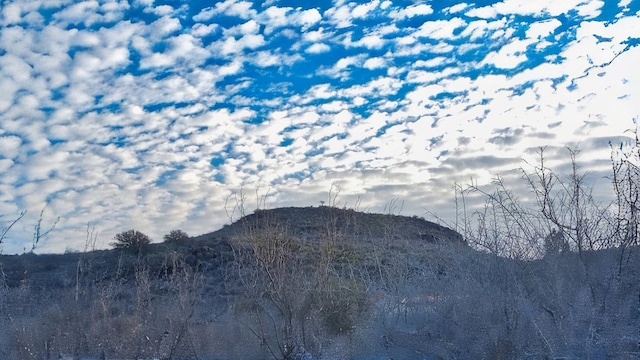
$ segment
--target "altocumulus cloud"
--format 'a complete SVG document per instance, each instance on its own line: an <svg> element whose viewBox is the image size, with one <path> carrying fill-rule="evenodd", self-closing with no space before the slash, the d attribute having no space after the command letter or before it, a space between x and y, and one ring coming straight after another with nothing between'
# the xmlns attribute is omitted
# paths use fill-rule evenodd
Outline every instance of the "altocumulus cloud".
<svg viewBox="0 0 640 360"><path fill-rule="evenodd" d="M31 247L33 227L46 203L44 225L61 218L58 228L39 245L38 251L53 252L83 248L86 224L97 227L104 247L115 233L135 227L158 240L170 230L180 228L194 235L215 230L228 220L224 210L225 197L241 189L264 198L266 206L315 205L327 198L328 189L339 190L339 204L381 211L393 199L405 200L403 214L424 214L424 209L438 210L445 218L451 214L451 184L474 178L488 184L493 174L519 167L534 155L537 146L549 146L552 154L565 146L582 145L582 165L598 177L607 173L608 141L621 141L639 113L640 73L634 70L640 58L640 5L636 0L539 2L519 0L489 1L480 6L464 2L364 1L318 1L303 5L290 1L70 1L14 1L3 4L0 15L0 220L5 223L27 208L28 214L7 236L2 251L15 254ZM564 166L560 150L549 162ZM597 186L608 187L607 181L597 180Z"/></svg>

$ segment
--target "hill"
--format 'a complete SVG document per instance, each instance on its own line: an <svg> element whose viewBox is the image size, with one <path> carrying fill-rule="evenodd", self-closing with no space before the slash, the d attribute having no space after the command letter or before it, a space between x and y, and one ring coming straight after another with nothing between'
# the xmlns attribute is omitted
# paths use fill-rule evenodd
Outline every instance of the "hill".
<svg viewBox="0 0 640 360"><path fill-rule="evenodd" d="M233 257L231 244L235 238L242 237L249 229L254 233L278 225L291 236L304 241L318 241L329 236L338 237L354 245L370 243L378 243L403 240L402 246L409 246L409 241L421 244L449 243L459 245L464 245L461 235L450 229L417 217L369 213L323 206L324 207L293 207L259 210L213 232L191 238L187 241L178 244L154 243L145 250L145 264L153 272L161 272L170 257L177 256L193 265L197 264L211 271L224 267ZM0 269L2 269L2 279L7 286L15 287L27 281L32 288L45 289L63 288L67 284L76 281L79 263L91 260L91 269L86 269L82 276L98 276L105 280L115 276L113 269L119 267L120 276L133 276L136 257L125 253L124 259L120 250L96 250L88 253L0 255ZM216 276L211 281L219 281Z"/></svg>
<svg viewBox="0 0 640 360"><path fill-rule="evenodd" d="M264 210L257 210L252 214L246 216L233 223L214 232L194 237L193 241L204 242L215 239L224 239L228 240L236 236L241 236L248 228L259 229L277 224L285 228L290 235L301 239L316 240L329 236L347 236L356 241L372 240L397 239L423 241L434 243L446 242L458 244L464 244L462 237L459 233L445 227L415 216L411 217L396 215L359 212L351 209L343 209L326 206L318 207L289 207Z"/></svg>

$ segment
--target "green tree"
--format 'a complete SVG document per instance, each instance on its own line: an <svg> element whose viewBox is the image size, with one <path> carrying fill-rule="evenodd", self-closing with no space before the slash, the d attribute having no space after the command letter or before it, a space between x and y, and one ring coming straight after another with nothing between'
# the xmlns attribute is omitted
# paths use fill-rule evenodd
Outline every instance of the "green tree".
<svg viewBox="0 0 640 360"><path fill-rule="evenodd" d="M139 231L132 229L115 235L114 240L111 244L114 248L119 249L130 251L135 253L139 253L143 251L145 247L149 245L151 241L149 237L145 234Z"/></svg>

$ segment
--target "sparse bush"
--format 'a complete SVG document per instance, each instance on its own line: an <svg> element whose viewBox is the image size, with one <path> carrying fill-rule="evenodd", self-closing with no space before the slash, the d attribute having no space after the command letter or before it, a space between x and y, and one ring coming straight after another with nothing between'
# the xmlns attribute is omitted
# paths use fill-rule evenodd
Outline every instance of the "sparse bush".
<svg viewBox="0 0 640 360"><path fill-rule="evenodd" d="M163 236L163 239L165 243L179 243L177 244L183 243L187 240L189 239L189 235L185 232L181 230L172 230L167 234Z"/></svg>
<svg viewBox="0 0 640 360"><path fill-rule="evenodd" d="M117 234L114 238L114 242L110 243L114 248L129 251L135 253L141 253L151 242L150 238L145 234L139 231L133 229Z"/></svg>

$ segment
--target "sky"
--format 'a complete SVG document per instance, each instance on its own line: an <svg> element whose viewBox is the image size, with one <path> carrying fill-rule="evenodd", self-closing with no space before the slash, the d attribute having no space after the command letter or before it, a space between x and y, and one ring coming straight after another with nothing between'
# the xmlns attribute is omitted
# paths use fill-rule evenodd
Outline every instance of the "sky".
<svg viewBox="0 0 640 360"><path fill-rule="evenodd" d="M210 233L240 216L233 208L243 197L246 214L257 208L330 204L367 211L424 216L434 212L446 220L453 215L454 185L472 181L486 186L497 173L518 180L512 171L531 162L540 146L547 146L547 165L567 170L566 146L580 148L579 165L588 172L597 195L610 192L610 145L629 141L640 111L640 1L549 0L409 1L210 1L4 0L0 2L0 230L25 209L27 214L6 234L1 253L20 253L32 250L34 229L42 212L41 229L46 230L59 218L56 228L37 244L36 253L83 251L88 227L94 231L97 248L108 248L114 234L131 229L142 231L158 243L170 230L181 229L191 235Z"/></svg>

